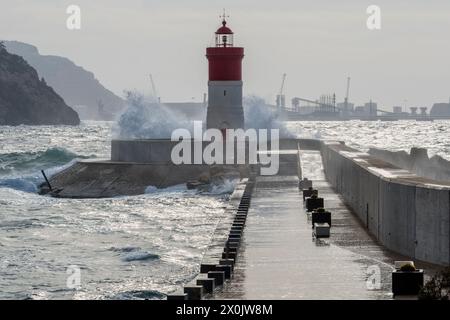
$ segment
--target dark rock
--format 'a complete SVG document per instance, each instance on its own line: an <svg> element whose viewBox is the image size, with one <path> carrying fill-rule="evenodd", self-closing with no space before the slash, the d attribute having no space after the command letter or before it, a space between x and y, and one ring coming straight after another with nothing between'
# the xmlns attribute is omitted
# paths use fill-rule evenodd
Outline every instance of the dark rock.
<svg viewBox="0 0 450 320"><path fill-rule="evenodd" d="M37 73L21 56L10 54L1 43L0 48L0 125L77 125L81 122L77 113L65 103L63 99L48 85L44 79L40 79Z"/></svg>
<svg viewBox="0 0 450 320"><path fill-rule="evenodd" d="M37 71L39 76L45 78L47 82L65 101L70 106L77 109L82 119L107 120L112 120L115 116L123 111L125 104L124 100L106 88L96 79L94 74L77 65L67 58L53 55L41 55L36 47L25 43L14 41L5 41L6 49L11 53L21 56Z"/></svg>

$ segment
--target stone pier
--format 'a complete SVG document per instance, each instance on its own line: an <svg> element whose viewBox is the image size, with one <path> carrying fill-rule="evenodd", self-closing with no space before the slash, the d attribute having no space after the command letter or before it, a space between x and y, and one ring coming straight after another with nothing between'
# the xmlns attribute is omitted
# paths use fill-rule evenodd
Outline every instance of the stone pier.
<svg viewBox="0 0 450 320"><path fill-rule="evenodd" d="M257 177L256 180L246 226L241 243L233 278L212 298L219 299L391 299L391 274L395 260L408 260L406 257L390 252L377 243L357 217L344 203L343 198L334 191L324 177L320 151L301 151L303 176L312 179L314 186L325 200L325 208L332 212L332 220L331 237L326 239L313 239L310 215L306 213L298 186L298 176L285 176ZM434 266L418 263L419 267L432 270ZM377 277L373 283L367 280Z"/></svg>

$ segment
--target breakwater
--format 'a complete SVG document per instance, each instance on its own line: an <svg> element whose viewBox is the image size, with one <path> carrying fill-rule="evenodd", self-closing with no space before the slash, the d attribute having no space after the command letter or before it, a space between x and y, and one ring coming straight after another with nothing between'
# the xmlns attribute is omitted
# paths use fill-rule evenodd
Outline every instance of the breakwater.
<svg viewBox="0 0 450 320"><path fill-rule="evenodd" d="M442 265L450 265L449 237L450 223L450 184L420 177L409 171L398 167L367 154L351 148L339 142L322 142L321 151L326 179L345 200L372 234L387 248L399 253L419 260Z"/></svg>

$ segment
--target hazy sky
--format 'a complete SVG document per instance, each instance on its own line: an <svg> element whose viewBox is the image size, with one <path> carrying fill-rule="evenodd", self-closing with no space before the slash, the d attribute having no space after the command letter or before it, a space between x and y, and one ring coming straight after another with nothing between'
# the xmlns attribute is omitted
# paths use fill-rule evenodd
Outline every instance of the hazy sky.
<svg viewBox="0 0 450 320"><path fill-rule="evenodd" d="M53 0L0 0L0 39L17 40L37 45L41 53L65 56L94 73L105 86L121 96L124 89L135 89L150 92L149 73L153 74L159 95L166 101L200 100L207 87L207 61L205 57L205 47L213 43L213 33L220 24L219 16L225 6L230 16L228 23L235 33L235 44L245 47L244 70L244 94L256 94L272 101L279 90L282 74L287 72L286 93L288 101L294 96L315 99L322 93L336 93L339 101L344 99L347 75L352 77L350 100L359 104L372 99L388 109L395 105L428 106L435 102L448 102L450 95L450 0L371 1L357 0L346 1L262 0L230 0L226 1L208 0L82 0L61 1ZM66 27L66 8L71 4L80 5L82 12L82 28L78 31L69 31ZM382 29L372 32L366 28L367 7L373 4L381 7Z"/></svg>

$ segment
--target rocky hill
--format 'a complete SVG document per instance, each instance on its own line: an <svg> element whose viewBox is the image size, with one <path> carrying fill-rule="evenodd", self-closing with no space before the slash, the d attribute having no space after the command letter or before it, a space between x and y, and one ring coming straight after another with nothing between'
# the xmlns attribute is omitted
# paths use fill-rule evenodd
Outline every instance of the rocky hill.
<svg viewBox="0 0 450 320"><path fill-rule="evenodd" d="M10 52L22 56L32 67L36 69L40 77L43 77L47 82L65 101L69 105L77 111L82 119L111 120L124 109L124 100L117 96L106 88L97 80L92 72L87 71L70 60L64 57L49 55L41 55L36 47L25 43L14 41L5 41L6 49Z"/></svg>
<svg viewBox="0 0 450 320"><path fill-rule="evenodd" d="M64 102L64 100L46 83L44 79L40 79L37 72L21 57L17 55L11 54L5 49L4 45L0 41L0 125L78 125L80 121L78 114Z"/></svg>

